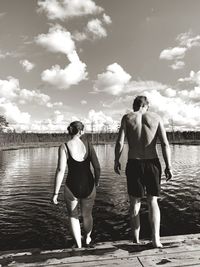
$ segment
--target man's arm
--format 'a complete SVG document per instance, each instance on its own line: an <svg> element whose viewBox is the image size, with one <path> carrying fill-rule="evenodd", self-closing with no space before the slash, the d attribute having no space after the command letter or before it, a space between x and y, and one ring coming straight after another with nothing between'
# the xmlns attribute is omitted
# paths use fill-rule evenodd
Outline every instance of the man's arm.
<svg viewBox="0 0 200 267"><path fill-rule="evenodd" d="M166 167L165 170L165 175L167 180L170 180L172 178L171 163L171 152L169 144L166 133L164 126L162 121L160 119L158 129L158 136L160 140L161 143L162 153Z"/></svg>
<svg viewBox="0 0 200 267"><path fill-rule="evenodd" d="M119 161L124 145L124 142L126 134L126 123L125 116L123 116L121 123L121 124L118 135L115 147L115 154L114 169L117 174L120 174L121 166L120 162Z"/></svg>

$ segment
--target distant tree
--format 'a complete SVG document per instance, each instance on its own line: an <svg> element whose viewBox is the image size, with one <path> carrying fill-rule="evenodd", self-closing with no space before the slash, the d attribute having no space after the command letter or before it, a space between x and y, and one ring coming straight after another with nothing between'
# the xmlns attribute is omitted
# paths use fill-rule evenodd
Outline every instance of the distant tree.
<svg viewBox="0 0 200 267"><path fill-rule="evenodd" d="M0 115L0 132L4 132L2 131L9 126L9 124L6 119L3 115Z"/></svg>

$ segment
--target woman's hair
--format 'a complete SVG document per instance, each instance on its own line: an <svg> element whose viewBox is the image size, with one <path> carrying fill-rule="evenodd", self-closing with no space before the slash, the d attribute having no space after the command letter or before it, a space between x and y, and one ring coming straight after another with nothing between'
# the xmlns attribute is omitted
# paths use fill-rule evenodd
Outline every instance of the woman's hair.
<svg viewBox="0 0 200 267"><path fill-rule="evenodd" d="M72 122L71 122L67 129L69 134L70 135L72 136L77 134L78 132L83 130L84 128L84 126L82 122L78 121L74 121Z"/></svg>

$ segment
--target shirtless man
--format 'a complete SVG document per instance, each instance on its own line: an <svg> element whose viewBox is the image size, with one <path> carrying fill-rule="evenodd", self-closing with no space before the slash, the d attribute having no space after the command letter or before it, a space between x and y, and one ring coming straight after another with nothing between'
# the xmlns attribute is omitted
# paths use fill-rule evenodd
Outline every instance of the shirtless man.
<svg viewBox="0 0 200 267"><path fill-rule="evenodd" d="M152 243L154 247L162 247L160 240L160 211L157 200L160 192L161 168L156 147L157 139L158 137L161 143L162 153L166 166L165 171L166 181L172 178L171 165L170 149L165 130L160 117L156 114L148 111L149 103L145 96L137 96L133 103L133 112L130 113L123 116L118 136L115 147L115 160L114 169L117 174L120 174L121 166L119 160L123 149L125 137L127 138L129 148L128 153L128 160L126 168L127 184L130 201L130 207L131 227L133 235L133 242L139 243L140 222L139 213L141 203L141 199L144 195L146 190L150 223L152 231Z"/></svg>

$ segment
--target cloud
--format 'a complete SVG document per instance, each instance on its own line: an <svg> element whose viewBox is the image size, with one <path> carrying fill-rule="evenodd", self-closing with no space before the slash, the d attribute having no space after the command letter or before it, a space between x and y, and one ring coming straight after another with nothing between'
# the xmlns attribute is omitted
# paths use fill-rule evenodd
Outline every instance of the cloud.
<svg viewBox="0 0 200 267"><path fill-rule="evenodd" d="M75 49L75 44L72 38L71 33L67 31L59 25L55 25L49 29L49 34L42 34L35 38L36 42L46 48L50 51L55 53L60 52L66 54L70 62L63 70L58 64L53 66L49 69L44 70L41 74L41 79L46 82L60 89L67 89L72 85L76 85L81 81L86 79L88 74L86 71L86 64L82 62L79 58L77 53Z"/></svg>
<svg viewBox="0 0 200 267"><path fill-rule="evenodd" d="M105 29L102 24L102 22L98 19L94 19L89 21L86 27L86 31L89 33L91 33L94 39L99 38L99 39L107 36L107 33Z"/></svg>
<svg viewBox="0 0 200 267"><path fill-rule="evenodd" d="M57 24L57 25L52 26L49 30L49 33L45 34L41 34L36 37L35 40L36 43L46 48L48 51L56 53L59 52L63 53L67 55L71 53L75 50L75 44L73 40L72 39L71 33L65 29L61 26Z"/></svg>
<svg viewBox="0 0 200 267"><path fill-rule="evenodd" d="M169 66L174 70L178 70L184 68L185 64L181 59L183 59L185 56L186 52L194 47L199 47L200 45L200 35L194 36L191 30L188 32L182 33L177 36L176 41L178 42L178 46L172 48L164 49L160 54L160 59L169 60L174 60L175 62Z"/></svg>
<svg viewBox="0 0 200 267"><path fill-rule="evenodd" d="M19 96L19 103L22 104L28 103L35 104L48 107L49 108L51 108L57 106L62 106L63 104L64 103L60 102L51 103L50 99L51 100L50 96L47 95L42 93L41 94L39 90L36 91L34 90L21 89L18 98Z"/></svg>
<svg viewBox="0 0 200 267"><path fill-rule="evenodd" d="M99 132L102 131L107 131L105 132L112 131L116 131L118 126L118 123L120 122L113 120L113 118L112 117L105 114L104 112L100 111L96 111L92 109L89 112L87 118L82 122L85 124L86 130L91 131L91 130Z"/></svg>
<svg viewBox="0 0 200 267"><path fill-rule="evenodd" d="M47 82L53 86L55 86L60 89L66 89L70 87L71 85L75 85L79 83L81 81L86 79L88 74L86 71L86 64L80 61L80 60L75 50L73 53L67 55L71 63L68 65L63 69L61 69L59 65L52 66L52 68L47 70L43 71L41 75L41 79L46 82Z"/></svg>
<svg viewBox="0 0 200 267"><path fill-rule="evenodd" d="M31 121L30 120L31 117L29 113L20 111L20 110L15 103L12 103L2 98L0 98L0 113L5 115L6 118L9 123L22 123L27 124Z"/></svg>
<svg viewBox="0 0 200 267"><path fill-rule="evenodd" d="M89 21L88 22L86 26L84 27L82 32L75 31L73 34L73 39L77 41L82 41L87 39L88 40L92 40L99 39L107 37L107 32L105 26L106 25L112 23L111 19L108 15L104 14L103 13L103 17L100 19L93 19Z"/></svg>
<svg viewBox="0 0 200 267"><path fill-rule="evenodd" d="M169 125L170 127L170 121L173 120L174 126L175 124L177 130L180 129L179 126L183 126L186 129L197 126L198 127L200 127L200 121L199 117L200 107L193 104L193 102L186 101L183 99L179 97L170 97L170 98L163 96L160 92L156 91L152 91L150 92L146 92L146 96L149 98L150 102L150 108L151 110L159 113L163 119L165 123Z"/></svg>
<svg viewBox="0 0 200 267"><path fill-rule="evenodd" d="M179 82L189 82L194 83L198 85L200 85L200 71L199 71L195 73L194 71L190 71L190 73L189 77L181 78L178 79Z"/></svg>
<svg viewBox="0 0 200 267"><path fill-rule="evenodd" d="M117 95L123 92L125 85L130 81L131 77L128 73L126 73L120 65L116 63L113 63L106 68L106 72L102 73L103 74L98 74L97 80L95 82L94 86L94 90L98 92L106 92L112 95Z"/></svg>
<svg viewBox="0 0 200 267"><path fill-rule="evenodd" d="M57 19L64 20L70 18L83 16L101 13L104 9L96 5L94 1L90 0L61 0L45 0L43 1L39 0L38 2L39 8L39 12L43 12L47 15L48 19L54 20Z"/></svg>
<svg viewBox="0 0 200 267"><path fill-rule="evenodd" d="M12 77L8 77L8 80L0 80L0 97L3 97L9 99L13 99L17 97L18 95L20 90L19 85L19 81L16 79Z"/></svg>
<svg viewBox="0 0 200 267"><path fill-rule="evenodd" d="M81 104L84 105L88 104L87 103L87 101L83 99L82 101L81 99Z"/></svg>
<svg viewBox="0 0 200 267"><path fill-rule="evenodd" d="M0 50L0 59L4 59L8 57L13 57L14 58L19 56L19 54L15 52L11 52L5 51L7 52Z"/></svg>
<svg viewBox="0 0 200 267"><path fill-rule="evenodd" d="M154 81L139 81L131 80L131 76L126 72L123 69L119 64L115 63L110 65L106 68L106 72L102 73L103 74L98 74L97 79L94 84L94 91L99 92L105 92L109 94L114 96L118 96L129 93L140 94L144 92L144 91L157 90L164 90L168 88L167 86L158 82Z"/></svg>
<svg viewBox="0 0 200 267"><path fill-rule="evenodd" d="M62 102L59 102L51 103L51 98L47 95L40 92L39 90L35 91L36 90L21 89L19 84L19 80L15 78L9 76L7 80L0 80L0 99L6 99L7 102L17 102L21 104L25 104L28 103L45 106L50 108L56 106L63 106Z"/></svg>
<svg viewBox="0 0 200 267"><path fill-rule="evenodd" d="M103 21L107 24L111 24L112 22L111 18L109 17L111 16L109 16L104 13L103 16Z"/></svg>
<svg viewBox="0 0 200 267"><path fill-rule="evenodd" d="M176 70L184 68L185 64L183 61L177 60L179 61L174 61L176 62L170 65L172 69Z"/></svg>
<svg viewBox="0 0 200 267"><path fill-rule="evenodd" d="M36 64L32 63L26 59L22 60L20 60L20 63L26 72L30 72L35 66L35 65Z"/></svg>
<svg viewBox="0 0 200 267"><path fill-rule="evenodd" d="M160 54L160 59L171 60L176 60L184 58L185 54L185 53L187 50L187 48L183 47L173 47L175 48L171 48L163 50Z"/></svg>
<svg viewBox="0 0 200 267"><path fill-rule="evenodd" d="M188 48L196 47L200 46L200 35L194 36L193 35L192 31L188 31L190 32L182 33L181 34L177 36L176 40L178 41L181 46L184 46Z"/></svg>

